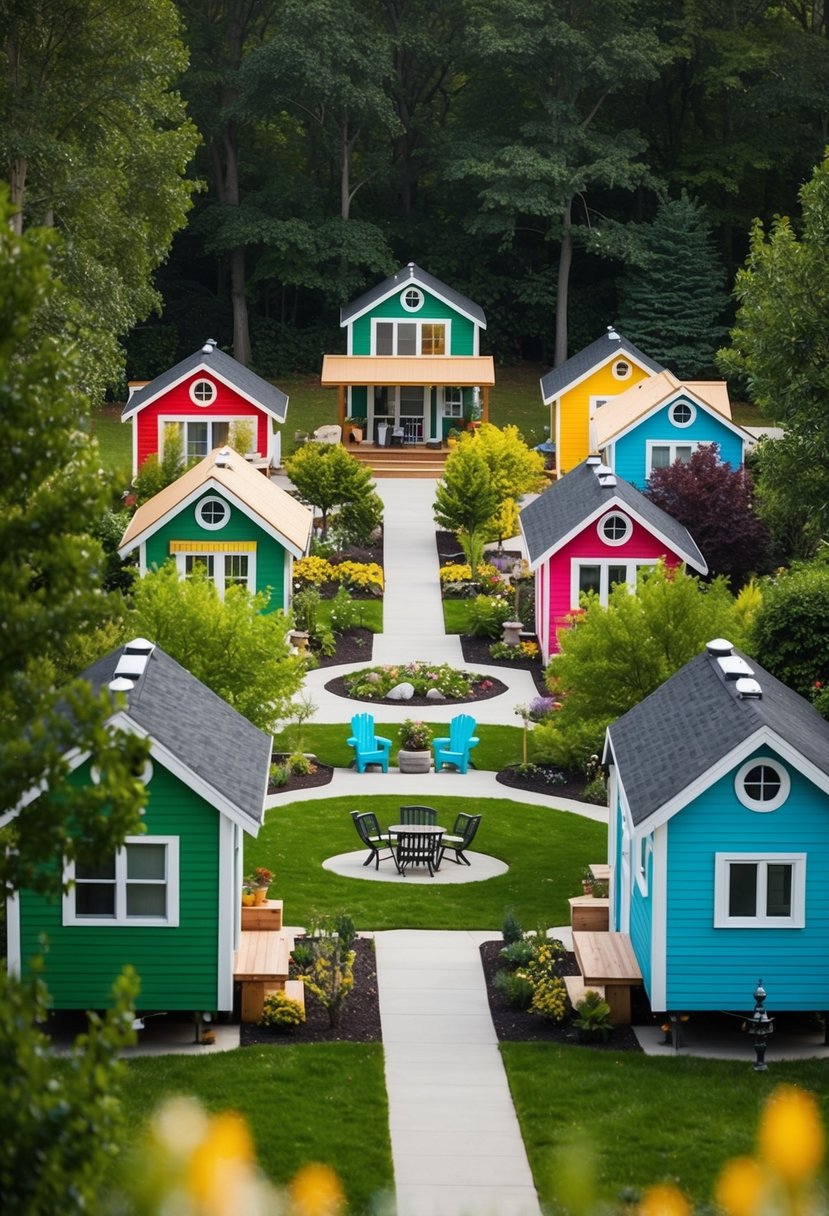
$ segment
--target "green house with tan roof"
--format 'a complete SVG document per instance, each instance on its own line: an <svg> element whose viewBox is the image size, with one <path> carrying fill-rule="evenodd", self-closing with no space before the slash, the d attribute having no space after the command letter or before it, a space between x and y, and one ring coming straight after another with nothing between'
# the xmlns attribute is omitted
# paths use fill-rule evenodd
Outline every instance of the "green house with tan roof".
<svg viewBox="0 0 829 1216"><path fill-rule="evenodd" d="M122 538L118 554L123 558L137 551L140 575L173 559L183 579L191 575L197 563L205 567L221 598L230 585L241 585L252 594L263 592L269 595L267 610L289 609L291 598L293 560L304 555L309 547L313 521L313 512L278 486L230 447L218 448L137 509Z"/></svg>

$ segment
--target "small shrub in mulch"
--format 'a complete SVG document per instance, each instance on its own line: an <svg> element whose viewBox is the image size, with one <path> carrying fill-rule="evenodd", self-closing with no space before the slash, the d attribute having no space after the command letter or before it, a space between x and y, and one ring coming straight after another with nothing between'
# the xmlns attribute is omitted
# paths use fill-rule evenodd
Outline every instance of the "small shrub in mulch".
<svg viewBox="0 0 829 1216"><path fill-rule="evenodd" d="M316 757L312 757L307 772L296 771L296 767L288 765L289 753L273 753L267 794L289 793L304 789L314 788L328 784L333 778L333 767L319 762Z"/></svg>
<svg viewBox="0 0 829 1216"><path fill-rule="evenodd" d="M506 687L501 681L474 673L458 670L447 664L433 664L415 661L407 664L375 666L338 678L326 685L326 690L355 700L373 702L383 701L391 689L402 683L410 683L414 689L414 695L402 704L416 706L447 703L451 704L466 703L491 698L506 691ZM426 696L431 689L442 693L442 699L437 701Z"/></svg>

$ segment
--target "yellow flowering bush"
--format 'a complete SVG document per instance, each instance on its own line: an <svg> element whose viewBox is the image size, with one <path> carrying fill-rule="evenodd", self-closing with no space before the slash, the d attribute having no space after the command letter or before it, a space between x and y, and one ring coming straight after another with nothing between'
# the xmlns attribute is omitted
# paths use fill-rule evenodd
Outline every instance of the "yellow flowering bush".
<svg viewBox="0 0 829 1216"><path fill-rule="evenodd" d="M533 994L530 1008L531 1012L537 1013L551 1021L560 1022L564 1020L567 1006L566 988L563 978L547 974L530 977L533 984Z"/></svg>
<svg viewBox="0 0 829 1216"><path fill-rule="evenodd" d="M294 562L293 569L294 579L298 582L319 586L334 579L334 568L330 562L318 556L306 556Z"/></svg>
<svg viewBox="0 0 829 1216"><path fill-rule="evenodd" d="M377 563L362 563L351 561L344 561L332 567L333 572L332 577L354 589L369 591L373 593L382 593L384 585L383 570Z"/></svg>
<svg viewBox="0 0 829 1216"><path fill-rule="evenodd" d="M452 563L440 568L439 575L441 584L452 584L471 581L472 577L470 564ZM495 579L500 583L498 572L494 566L488 563L480 563L477 567L477 579Z"/></svg>

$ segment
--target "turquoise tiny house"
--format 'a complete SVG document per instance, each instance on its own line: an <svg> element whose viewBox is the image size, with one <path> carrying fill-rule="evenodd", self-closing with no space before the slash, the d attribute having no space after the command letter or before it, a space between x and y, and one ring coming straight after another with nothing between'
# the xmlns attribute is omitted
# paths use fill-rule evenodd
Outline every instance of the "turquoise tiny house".
<svg viewBox="0 0 829 1216"><path fill-rule="evenodd" d="M804 700L719 638L608 730L605 752L610 792L609 859L611 866L611 928L629 935L653 1011L742 1010L752 1007L752 993L759 976L775 1010L829 1010L829 724Z"/></svg>
<svg viewBox="0 0 829 1216"><path fill-rule="evenodd" d="M7 903L9 970L25 974L34 955L40 953L40 934L49 939L44 974L55 1009L97 1009L107 1007L113 982L126 963L134 965L142 983L137 1005L143 1010L231 1011L233 1004L233 960L240 933L243 836L257 835L262 820L272 741L156 646L139 638L95 663L83 675L93 687L113 690L113 725L149 737L151 759L142 777L146 786L145 833L126 839L123 849L93 866L67 865L63 876L71 885L62 900L53 902L24 889ZM73 757L73 781L83 784L97 779L86 756Z"/></svg>

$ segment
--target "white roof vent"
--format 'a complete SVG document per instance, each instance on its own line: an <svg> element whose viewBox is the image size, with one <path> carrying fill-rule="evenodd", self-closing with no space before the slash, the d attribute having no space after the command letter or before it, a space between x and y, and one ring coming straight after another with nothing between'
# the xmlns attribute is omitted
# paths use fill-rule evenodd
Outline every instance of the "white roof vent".
<svg viewBox="0 0 829 1216"><path fill-rule="evenodd" d="M116 692L126 692L131 691L134 687L134 681L123 677L119 677L113 679L108 686L111 691Z"/></svg>
<svg viewBox="0 0 829 1216"><path fill-rule="evenodd" d="M142 654L147 655L151 654L155 647L155 644L142 637L138 637L125 645L124 650L124 654Z"/></svg>
<svg viewBox="0 0 829 1216"><path fill-rule="evenodd" d="M211 353L217 345L217 340L210 338L212 339L207 339L205 343L201 349L203 353Z"/></svg>
<svg viewBox="0 0 829 1216"><path fill-rule="evenodd" d="M706 650L709 655L713 657L731 655L733 651L732 643L725 639L717 638L708 642L706 646Z"/></svg>
<svg viewBox="0 0 829 1216"><path fill-rule="evenodd" d="M747 662L739 656L733 654L717 658L717 663L726 679L735 680L744 677L752 677L754 672Z"/></svg>
<svg viewBox="0 0 829 1216"><path fill-rule="evenodd" d="M762 688L756 679L743 677L737 679L735 686L736 692L741 699L749 698L762 699Z"/></svg>
<svg viewBox="0 0 829 1216"><path fill-rule="evenodd" d="M231 458L230 451L226 446L217 452L216 454L214 463L216 467L223 468L230 466Z"/></svg>
<svg viewBox="0 0 829 1216"><path fill-rule="evenodd" d="M148 657L146 654L135 654L125 653L120 657L115 670L115 678L121 677L136 682L143 673L145 669Z"/></svg>
<svg viewBox="0 0 829 1216"><path fill-rule="evenodd" d="M618 342L621 341L620 335L616 331L612 325L607 327L607 335L609 340Z"/></svg>
<svg viewBox="0 0 829 1216"><path fill-rule="evenodd" d="M594 468L598 468L602 463L600 456L596 454L592 454L588 456L586 463L588 467Z"/></svg>

